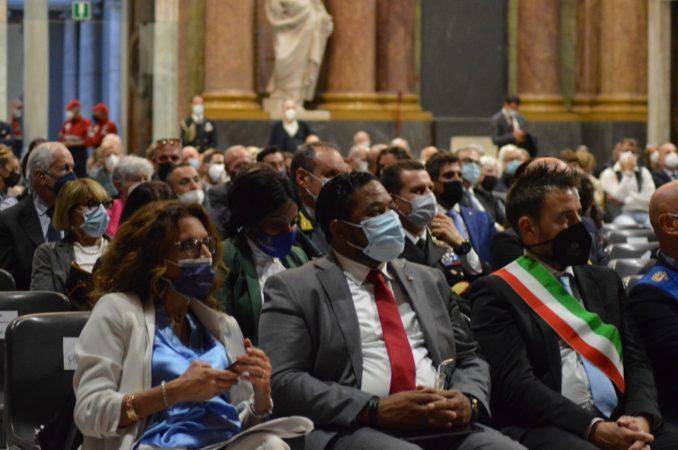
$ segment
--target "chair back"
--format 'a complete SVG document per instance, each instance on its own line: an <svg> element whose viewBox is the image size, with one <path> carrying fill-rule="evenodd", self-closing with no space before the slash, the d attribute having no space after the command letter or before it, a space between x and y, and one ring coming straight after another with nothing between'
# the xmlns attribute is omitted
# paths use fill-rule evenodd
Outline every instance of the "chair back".
<svg viewBox="0 0 678 450"><path fill-rule="evenodd" d="M76 340L89 317L89 312L63 312L26 315L15 319L6 330L6 379L4 421L8 446L14 446L24 449L37 449L34 439L36 430L43 426L52 422L64 409L66 402L73 391L72 380L75 367L73 349Z"/></svg>
<svg viewBox="0 0 678 450"><path fill-rule="evenodd" d="M626 243L633 244L640 244L650 242L656 242L657 240L654 231L650 229L624 229L622 230L616 230L611 232L608 239L610 244Z"/></svg>
<svg viewBox="0 0 678 450"><path fill-rule="evenodd" d="M3 269L0 269L0 291L12 291L16 289L15 280L11 273Z"/></svg>
<svg viewBox="0 0 678 450"><path fill-rule="evenodd" d="M645 256L647 258L655 257L655 253L659 246L658 242L649 242L642 244L632 244L624 243L614 244L607 247L610 260L626 258L640 258Z"/></svg>
<svg viewBox="0 0 678 450"><path fill-rule="evenodd" d="M643 275L656 263L656 259L623 258L625 259L617 259L611 260L608 264L608 266L616 271L620 278L624 278L631 275Z"/></svg>
<svg viewBox="0 0 678 450"><path fill-rule="evenodd" d="M638 274L636 275L631 275L623 278L622 281L623 286L627 293L630 291L634 284L638 282L643 276L643 274Z"/></svg>

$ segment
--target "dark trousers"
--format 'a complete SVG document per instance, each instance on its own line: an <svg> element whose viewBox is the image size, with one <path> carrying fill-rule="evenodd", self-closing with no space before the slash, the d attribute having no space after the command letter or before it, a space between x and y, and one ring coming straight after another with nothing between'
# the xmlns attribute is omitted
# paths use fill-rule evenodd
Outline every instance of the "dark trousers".
<svg viewBox="0 0 678 450"><path fill-rule="evenodd" d="M74 170L78 178L83 178L87 176L87 147L83 146L76 146L69 148L73 158L75 167L74 166Z"/></svg>

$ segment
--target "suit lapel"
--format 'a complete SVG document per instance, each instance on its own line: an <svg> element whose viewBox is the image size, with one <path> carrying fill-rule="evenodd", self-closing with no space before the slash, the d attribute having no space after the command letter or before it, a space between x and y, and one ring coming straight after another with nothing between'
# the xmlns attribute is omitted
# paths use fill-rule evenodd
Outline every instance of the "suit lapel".
<svg viewBox="0 0 678 450"><path fill-rule="evenodd" d="M444 247L435 244L432 236L428 233L426 245L428 249L427 252L427 265L433 267L438 264L441 260L446 251Z"/></svg>
<svg viewBox="0 0 678 450"><path fill-rule="evenodd" d="M34 243L37 246L44 243L44 237L38 215L33 204L32 197L28 196L24 201L24 204L21 211L21 224L25 232Z"/></svg>
<svg viewBox="0 0 678 450"><path fill-rule="evenodd" d="M418 323L422 330L430 355L436 365L441 361L440 352L438 348L435 332L435 328L432 328L436 322L431 314L430 308L426 300L427 296L424 290L420 290L415 277L409 273L403 260L395 260L390 263L390 267L397 281L400 285L407 296L407 300L415 311Z"/></svg>
<svg viewBox="0 0 678 450"><path fill-rule="evenodd" d="M599 295L600 293L596 281L589 278L588 272L581 266L575 266L574 269L576 285L584 306L589 311L595 313L606 323L613 324L610 320Z"/></svg>
<svg viewBox="0 0 678 450"><path fill-rule="evenodd" d="M244 275L250 300L249 305L252 313L251 317L255 320L258 320L262 308L261 293L261 288L255 266L252 262L252 256L246 240L242 237L235 243L239 254L240 266ZM239 305L242 307L247 305Z"/></svg>
<svg viewBox="0 0 678 450"><path fill-rule="evenodd" d="M460 206L460 210L462 218L466 227L466 230L473 248L475 249L479 247L477 247L477 237L475 233L476 227L475 216L472 209Z"/></svg>
<svg viewBox="0 0 678 450"><path fill-rule="evenodd" d="M313 261L319 269L317 276L327 296L345 340L348 354L359 387L362 382L362 349L358 317L345 275L335 260L329 256Z"/></svg>

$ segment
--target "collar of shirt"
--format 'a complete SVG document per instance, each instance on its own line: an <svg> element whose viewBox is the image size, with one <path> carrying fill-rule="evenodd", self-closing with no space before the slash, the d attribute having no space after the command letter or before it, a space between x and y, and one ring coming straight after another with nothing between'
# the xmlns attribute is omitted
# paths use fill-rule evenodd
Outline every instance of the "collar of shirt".
<svg viewBox="0 0 678 450"><path fill-rule="evenodd" d="M348 258L340 254L339 252L332 250L333 253L342 269L346 275L351 277L356 283L360 285L364 284L368 275L373 269ZM388 280L392 279L391 275L387 272L387 263L382 263L376 268L383 273Z"/></svg>
<svg viewBox="0 0 678 450"><path fill-rule="evenodd" d="M674 270L678 271L678 258L674 258L669 256L662 252L660 252L660 258L674 269Z"/></svg>
<svg viewBox="0 0 678 450"><path fill-rule="evenodd" d="M529 256L537 260L542 263L545 268L555 277L560 281L560 277L563 275L569 275L574 279L574 272L572 266L569 266L564 269L560 271L557 270L552 267L536 254L528 250L524 250L524 254Z"/></svg>
<svg viewBox="0 0 678 450"><path fill-rule="evenodd" d="M273 263L277 259L267 254L257 246L255 242L248 237L245 238L251 250L255 266L265 266Z"/></svg>
<svg viewBox="0 0 678 450"><path fill-rule="evenodd" d="M290 137L291 136L295 136L299 128L299 124L296 120L293 122L289 123L289 124L283 121L283 127Z"/></svg>
<svg viewBox="0 0 678 450"><path fill-rule="evenodd" d="M427 229L424 229L419 235L415 235L411 233L406 229L403 227L404 233L405 231L405 236L413 243L416 245L421 239L426 239L427 233Z"/></svg>
<svg viewBox="0 0 678 450"><path fill-rule="evenodd" d="M44 216L46 215L49 208L49 207L39 196L34 194L33 197L33 203L36 210L39 216Z"/></svg>

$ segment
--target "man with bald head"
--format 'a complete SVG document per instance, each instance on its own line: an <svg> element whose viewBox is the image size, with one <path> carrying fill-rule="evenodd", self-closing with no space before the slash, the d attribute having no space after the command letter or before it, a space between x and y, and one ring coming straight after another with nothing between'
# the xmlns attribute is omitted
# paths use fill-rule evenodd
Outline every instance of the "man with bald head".
<svg viewBox="0 0 678 450"><path fill-rule="evenodd" d="M678 180L665 184L655 192L650 201L650 220L658 240L660 251L656 265L640 279L632 288L629 294L630 305L635 316L650 359L653 364L658 391L658 397L664 420L678 426Z"/></svg>

